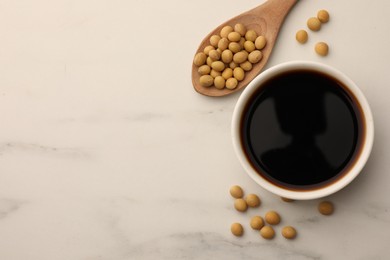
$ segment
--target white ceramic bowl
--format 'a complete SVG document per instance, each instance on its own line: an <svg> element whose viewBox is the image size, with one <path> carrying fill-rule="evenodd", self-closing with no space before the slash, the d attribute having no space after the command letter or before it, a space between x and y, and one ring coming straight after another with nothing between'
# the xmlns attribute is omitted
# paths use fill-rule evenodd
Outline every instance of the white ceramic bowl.
<svg viewBox="0 0 390 260"><path fill-rule="evenodd" d="M332 67L321 63L306 61L292 61L280 64L270 68L260 74L247 86L240 96L237 102L233 113L232 122L232 139L234 148L240 162L245 170L253 180L265 189L279 196L292 199L303 200L314 199L324 197L334 193L338 191L347 185L360 173L367 161L371 152L374 138L374 126L372 114L368 103L364 95L354 82L342 72ZM308 69L320 72L330 76L342 82L344 86L348 88L356 98L360 104L363 112L363 122L365 125L365 135L363 139L362 150L359 156L351 169L338 180L326 186L311 190L300 190L298 191L284 188L276 185L263 178L252 166L244 152L241 142L241 118L247 103L250 98L259 87L267 80L281 73L294 70L299 70L301 69Z"/></svg>

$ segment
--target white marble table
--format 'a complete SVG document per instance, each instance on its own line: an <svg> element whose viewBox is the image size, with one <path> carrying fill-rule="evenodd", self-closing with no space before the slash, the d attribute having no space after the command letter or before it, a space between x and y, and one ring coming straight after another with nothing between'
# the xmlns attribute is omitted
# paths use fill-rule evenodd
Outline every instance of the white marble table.
<svg viewBox="0 0 390 260"><path fill-rule="evenodd" d="M72 0L0 1L0 260L109 260L144 259L390 259L390 180L389 139L390 85L390 2L385 0L364 1L314 0L300 0L287 18L267 68L285 61L302 59L323 62L342 70L358 84L369 100L375 119L376 137L372 155L362 174L348 187L330 197L338 209L332 217L320 216L315 209L319 200L287 203L259 187L245 174L234 153L230 137L230 122L233 109L240 93L223 98L210 98L200 95L193 90L190 78L191 61L198 43L210 29L229 18L258 5L264 1L206 1ZM282 225L291 224L298 229L299 235L295 241L287 241L279 234L271 241L266 241L248 227L248 219L255 214L264 214L267 209L277 209L284 216ZM246 191L259 194L264 204L241 215L233 209L228 190L232 184L240 184ZM328 9L332 20L319 32L310 34L310 40L305 46L295 42L295 31L305 27L306 19L322 8ZM331 49L329 57L320 58L313 51L314 42L327 40ZM241 221L247 230L243 238L233 237L230 232L230 223Z"/></svg>

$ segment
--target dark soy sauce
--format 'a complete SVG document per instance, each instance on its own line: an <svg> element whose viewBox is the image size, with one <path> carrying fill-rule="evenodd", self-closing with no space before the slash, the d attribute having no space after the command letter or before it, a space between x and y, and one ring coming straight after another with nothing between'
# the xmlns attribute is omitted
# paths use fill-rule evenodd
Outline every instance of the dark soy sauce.
<svg viewBox="0 0 390 260"><path fill-rule="evenodd" d="M320 188L342 177L350 168L360 153L364 129L362 111L355 97L337 80L318 72L307 70L299 70L282 74L268 80L250 99L242 117L241 128L242 144L247 157L258 173L272 183L285 188L296 190L307 190Z"/></svg>

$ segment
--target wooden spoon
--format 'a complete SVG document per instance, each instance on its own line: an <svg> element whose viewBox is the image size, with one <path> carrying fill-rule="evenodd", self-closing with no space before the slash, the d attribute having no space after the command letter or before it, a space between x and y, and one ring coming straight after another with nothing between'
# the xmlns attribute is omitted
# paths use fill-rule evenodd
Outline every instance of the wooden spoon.
<svg viewBox="0 0 390 260"><path fill-rule="evenodd" d="M219 34L222 28L227 25L234 27L235 24L240 23L246 26L247 29L251 29L256 31L258 35L262 35L266 37L267 43L263 50L261 50L263 57L261 61L253 66L252 70L246 72L244 80L240 82L236 88L232 90L225 88L221 90L214 87L205 87L201 86L199 80L200 76L198 73L198 67L193 64L192 67L192 82L195 90L199 93L204 95L217 97L218 96L223 96L231 94L247 86L252 79L258 75L266 64L274 46L280 28L285 18L291 9L298 0L269 0L259 6L241 14L225 22L217 27L206 36L201 43L196 53L201 52L208 45L210 45L209 40L212 35Z"/></svg>

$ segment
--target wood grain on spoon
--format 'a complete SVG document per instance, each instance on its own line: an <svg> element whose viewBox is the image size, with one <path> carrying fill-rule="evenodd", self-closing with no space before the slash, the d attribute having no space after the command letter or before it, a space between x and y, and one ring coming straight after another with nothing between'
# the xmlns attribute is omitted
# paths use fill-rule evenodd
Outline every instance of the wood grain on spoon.
<svg viewBox="0 0 390 260"><path fill-rule="evenodd" d="M259 63L253 65L253 69L247 72L246 71L244 80L240 82L236 88L232 90L226 88L222 89L218 89L214 87L205 87L201 86L199 80L200 76L198 73L198 67L193 64L192 67L192 82L195 90L201 94L215 97L229 95L247 86L252 79L258 75L266 64L275 44L278 34L284 19L294 5L299 0L269 0L261 5L237 16L227 21L220 25L208 34L201 43L196 53L201 52L206 46L210 45L209 40L212 35L219 34L222 28L227 25L234 27L235 24L240 23L246 26L247 29L251 29L256 31L258 35L264 35L268 43L262 51L263 57Z"/></svg>

